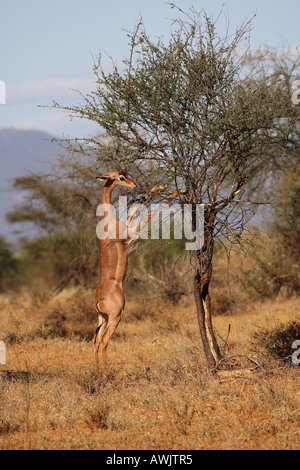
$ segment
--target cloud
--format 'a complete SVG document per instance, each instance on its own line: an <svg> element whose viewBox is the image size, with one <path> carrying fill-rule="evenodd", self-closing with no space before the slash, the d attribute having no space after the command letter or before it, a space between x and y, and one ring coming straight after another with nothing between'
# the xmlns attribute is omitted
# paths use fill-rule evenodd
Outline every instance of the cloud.
<svg viewBox="0 0 300 470"><path fill-rule="evenodd" d="M26 103L49 104L54 100L66 99L67 100L78 101L79 94L73 90L79 90L84 93L88 93L95 87L92 79L82 78L78 78L60 79L55 78L51 79L36 80L20 83L6 83L7 104L19 104L21 105Z"/></svg>
<svg viewBox="0 0 300 470"><path fill-rule="evenodd" d="M59 79L56 78L52 79L47 79L37 80L19 83L12 83L6 82L6 105L1 108L2 114L0 114L0 127L13 127L23 129L36 129L46 131L57 136L61 136L62 134L80 137L94 135L99 131L99 126L87 120L81 119L73 119L72 122L66 112L60 110L43 108L38 106L45 106L52 105L53 100L63 105L70 106L77 105L83 101L81 97L75 90L81 91L84 95L91 92L95 87L94 78L77 78Z"/></svg>
<svg viewBox="0 0 300 470"><path fill-rule="evenodd" d="M63 135L67 136L80 137L78 138L93 136L99 132L99 125L93 122L83 119L73 119L72 122L65 112L53 109L50 110L37 108L36 110L29 109L24 112L10 124L14 127L20 129L33 129L45 131L55 136L60 137Z"/></svg>

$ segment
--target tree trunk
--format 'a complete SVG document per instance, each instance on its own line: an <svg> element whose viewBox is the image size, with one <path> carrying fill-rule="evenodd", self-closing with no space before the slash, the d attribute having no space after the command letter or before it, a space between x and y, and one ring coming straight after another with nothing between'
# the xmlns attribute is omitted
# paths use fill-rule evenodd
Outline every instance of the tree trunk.
<svg viewBox="0 0 300 470"><path fill-rule="evenodd" d="M197 310L198 324L206 358L210 368L214 368L222 357L220 351L214 332L212 324L211 307L209 288L212 272L212 263L214 240L213 236L214 218L214 214L206 212L204 216L204 242L202 248L193 253L196 259L196 266L194 280L194 294Z"/></svg>
<svg viewBox="0 0 300 470"><path fill-rule="evenodd" d="M208 341L206 329L205 324L205 313L201 297L201 291L200 282L198 278L198 274L195 274L194 281L194 294L197 311L198 323L201 337L203 345L205 355L208 362L209 367L212 368L215 366L215 360L210 349Z"/></svg>
<svg viewBox="0 0 300 470"><path fill-rule="evenodd" d="M201 276L201 270L199 269L196 271L194 279L194 294L197 310L197 314L200 333L206 358L210 368L214 368L222 357L220 351L213 329L211 313L211 305L209 291L209 286L212 269L212 264L210 264L207 270Z"/></svg>

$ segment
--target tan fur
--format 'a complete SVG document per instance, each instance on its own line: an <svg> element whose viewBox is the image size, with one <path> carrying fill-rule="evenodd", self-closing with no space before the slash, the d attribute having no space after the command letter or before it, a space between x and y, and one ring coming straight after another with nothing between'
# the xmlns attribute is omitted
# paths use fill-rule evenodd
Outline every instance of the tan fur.
<svg viewBox="0 0 300 470"><path fill-rule="evenodd" d="M130 240L129 237L125 239L118 239L121 230L128 230L128 228L115 219L113 214L109 214L110 221L116 224L116 238L99 239L99 253L100 277L95 294L95 309L99 318L99 325L96 331L93 341L96 365L98 368L98 353L100 347L103 367L106 376L106 350L108 342L118 325L121 319L124 310L125 300L123 289L123 283L127 269L127 247ZM101 204L111 204L111 195L114 188L119 185L129 188L133 188L137 185L127 176L126 172L109 172L101 175L96 179L105 180L101 193Z"/></svg>
<svg viewBox="0 0 300 470"><path fill-rule="evenodd" d="M99 318L99 324L93 339L94 352L97 372L98 372L98 353L100 347L103 368L105 376L107 376L106 353L107 344L117 327L122 317L124 311L125 301L123 289L123 283L127 269L127 257L128 246L133 237L129 236L140 231L157 211L151 212L145 220L132 229L130 227L134 217L137 207L133 209L127 220L126 225L116 220L112 210L111 212L108 205L108 211L105 216L105 224L109 220L112 224L116 224L116 232L115 237L110 237L103 239L99 239L99 253L100 277L95 294L95 309ZM137 185L130 179L125 171L122 172L110 172L101 174L97 179L105 181L101 193L101 204L111 204L111 195L114 188L119 185L129 188L133 188ZM178 195L178 191L170 196L160 207L168 203ZM151 195L156 191L163 189L163 186L155 186L150 192Z"/></svg>

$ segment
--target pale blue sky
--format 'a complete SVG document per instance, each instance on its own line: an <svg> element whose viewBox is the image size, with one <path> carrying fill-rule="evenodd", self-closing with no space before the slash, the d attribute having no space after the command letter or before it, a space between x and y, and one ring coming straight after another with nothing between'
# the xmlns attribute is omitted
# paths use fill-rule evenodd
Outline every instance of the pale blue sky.
<svg viewBox="0 0 300 470"><path fill-rule="evenodd" d="M70 123L63 113L37 107L37 105L50 104L53 98L63 104L79 103L79 96L68 89L77 87L84 92L90 91L93 83L93 56L103 49L120 64L123 57L128 55L128 39L124 30L132 30L141 15L150 36L167 35L170 29L170 18L174 18L175 14L165 0L22 0L0 0L1 27L0 32L0 80L5 81L7 89L7 103L0 106L0 128L8 127L41 129L59 136L63 133L80 137L97 132L97 128L87 122L77 120ZM235 29L243 20L248 19L255 13L251 42L253 48L266 44L275 47L288 46L295 48L299 43L300 2L296 0L177 0L176 5L186 10L193 5L198 11L203 7L208 14L217 15L224 3L223 11L219 22L220 28L224 27L225 16L229 17L231 29Z"/></svg>

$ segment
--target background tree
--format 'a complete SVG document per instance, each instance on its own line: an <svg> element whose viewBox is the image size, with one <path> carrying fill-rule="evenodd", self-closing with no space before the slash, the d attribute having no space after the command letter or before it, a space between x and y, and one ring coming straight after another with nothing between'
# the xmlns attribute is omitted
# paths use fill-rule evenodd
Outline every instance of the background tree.
<svg viewBox="0 0 300 470"><path fill-rule="evenodd" d="M242 281L244 287L253 295L261 297L275 297L280 293L290 296L294 294L299 294L300 286L299 266L300 262L300 162L300 156L298 152L289 152L286 156L278 155L273 155L273 160L268 168L262 168L259 177L259 188L265 198L273 202L268 211L263 211L264 219L259 236L256 236L256 243L249 250L252 259L248 259L251 267L247 270L243 270ZM261 175L265 175L264 180Z"/></svg>
<svg viewBox="0 0 300 470"><path fill-rule="evenodd" d="M251 269L242 273L243 286L253 295L263 297L273 297L280 293L288 295L298 294L300 289L299 265L300 259L300 215L299 211L300 203L299 169L300 157L299 151L300 145L299 122L291 126L291 120L281 118L280 124L288 133L288 139L283 146L271 146L265 149L264 158L256 167L248 186L247 190L249 194L256 192L261 200L272 202L267 208L260 211L260 234L256 238L255 246L251 247L249 252L252 258L250 262ZM295 58L295 53L288 50L277 53L271 49L267 54L262 51L257 51L248 58L249 64L254 65L260 57L268 67L272 69L274 77L280 78L281 84L286 87L287 92L293 89L293 79L299 72L299 60ZM295 114L299 116L299 106L289 107Z"/></svg>
<svg viewBox="0 0 300 470"><path fill-rule="evenodd" d="M15 255L11 246L7 242L3 236L0 236L0 264L1 268L0 273L0 292L12 284L14 284L14 282L19 273L22 268L20 261Z"/></svg>
<svg viewBox="0 0 300 470"><path fill-rule="evenodd" d="M31 277L39 274L50 285L56 284L55 292L59 291L72 280L77 283L88 284L95 273L97 262L97 251L95 226L97 221L95 216L99 193L99 185L96 184L94 171L98 160L90 160L88 165L86 157L83 164L79 157L75 159L64 156L59 158L55 165L40 173L31 173L27 176L16 178L14 184L15 188L24 191L23 203L7 214L7 218L11 223L18 222L29 222L34 228L34 237L28 237L28 230L21 234L21 254L24 264L31 273Z"/></svg>
<svg viewBox="0 0 300 470"><path fill-rule="evenodd" d="M100 55L95 63L96 90L84 97L84 105L65 107L54 102L53 106L68 111L71 115L97 122L109 138L113 140L116 150L114 163L125 165L128 171L137 171L140 192L145 192L147 186L162 182L170 188L186 188L187 192L180 197L180 204L205 204L204 227L204 244L201 249L190 253L190 261L194 268L194 292L201 336L208 363L214 368L221 356L212 326L209 291L214 243L216 238L239 244L247 221L253 216L256 207L261 201L257 199L255 189L249 193L251 187L249 183L254 174L258 175L262 164L273 151L280 152L295 145L292 138L297 121L297 109L292 106L290 89L294 65L282 74L279 66L275 69L267 65L265 56L257 57L253 65L249 66L247 50L251 22L244 23L233 35L220 36L217 32L215 21L204 13L200 14L193 10L186 14L179 10L179 19L175 20L169 41L165 44L161 38L153 42L148 36L141 21L130 36L130 56L125 60L120 71L114 63L111 73L102 69ZM98 151L100 142L85 138L81 143L90 151Z"/></svg>

